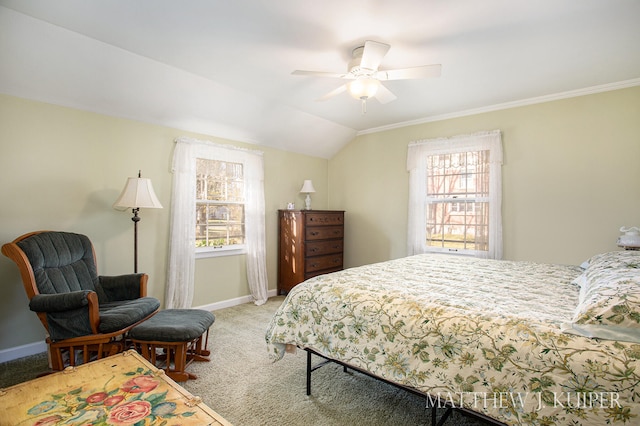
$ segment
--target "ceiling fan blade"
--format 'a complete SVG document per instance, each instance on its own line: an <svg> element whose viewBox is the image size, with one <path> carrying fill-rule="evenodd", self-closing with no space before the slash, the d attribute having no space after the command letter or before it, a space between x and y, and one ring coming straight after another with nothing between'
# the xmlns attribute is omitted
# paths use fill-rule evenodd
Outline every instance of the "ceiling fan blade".
<svg viewBox="0 0 640 426"><path fill-rule="evenodd" d="M316 71L298 70L292 71L292 75L305 75L321 77L336 78L349 78L350 76L344 74L328 72Z"/></svg>
<svg viewBox="0 0 640 426"><path fill-rule="evenodd" d="M375 95L375 97L381 104L385 104L394 100L398 98L388 89L384 86L385 85L380 84L377 91Z"/></svg>
<svg viewBox="0 0 640 426"><path fill-rule="evenodd" d="M343 92L347 90L347 85L345 84L324 95L316 100L317 101L324 101L330 98Z"/></svg>
<svg viewBox="0 0 640 426"><path fill-rule="evenodd" d="M378 42L367 40L369 41L365 41L360 67L369 70L377 70L383 58L389 50L390 45Z"/></svg>
<svg viewBox="0 0 640 426"><path fill-rule="evenodd" d="M412 79L433 78L440 77L441 73L441 64L432 64L434 65L429 65L407 68L401 69L385 70L379 71L375 74L375 78L382 80L391 80Z"/></svg>

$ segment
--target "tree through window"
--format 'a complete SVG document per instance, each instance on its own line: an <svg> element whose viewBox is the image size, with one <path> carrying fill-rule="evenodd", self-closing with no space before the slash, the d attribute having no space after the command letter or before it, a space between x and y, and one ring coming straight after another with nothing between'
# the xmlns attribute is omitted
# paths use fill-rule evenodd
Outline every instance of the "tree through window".
<svg viewBox="0 0 640 426"><path fill-rule="evenodd" d="M487 250L489 226L488 220L489 200L489 150L432 155L427 158L427 193L426 243L428 247L436 247L469 250Z"/></svg>
<svg viewBox="0 0 640 426"><path fill-rule="evenodd" d="M202 247L221 248L227 246L235 246L244 244L245 240L244 220L245 214L243 165L239 163L202 159L198 157L196 167L196 247Z"/></svg>

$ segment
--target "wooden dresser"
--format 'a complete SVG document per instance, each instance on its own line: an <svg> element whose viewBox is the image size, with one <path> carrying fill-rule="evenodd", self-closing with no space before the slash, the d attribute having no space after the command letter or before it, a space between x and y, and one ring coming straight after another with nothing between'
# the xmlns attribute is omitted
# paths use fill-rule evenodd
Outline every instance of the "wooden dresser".
<svg viewBox="0 0 640 426"><path fill-rule="evenodd" d="M317 275L337 271L343 269L344 224L344 211L308 210L279 210L278 273L277 294L285 294L300 282Z"/></svg>

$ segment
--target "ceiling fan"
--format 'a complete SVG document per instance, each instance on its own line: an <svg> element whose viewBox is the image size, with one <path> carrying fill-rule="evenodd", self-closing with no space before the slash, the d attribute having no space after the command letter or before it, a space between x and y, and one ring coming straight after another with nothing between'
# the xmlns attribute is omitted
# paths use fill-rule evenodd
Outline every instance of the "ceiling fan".
<svg viewBox="0 0 640 426"><path fill-rule="evenodd" d="M374 97L383 105L398 98L380 82L390 80L415 79L439 77L441 72L441 64L427 65L400 69L382 70L378 69L384 57L390 48L389 44L368 40L363 45L356 47L352 53L352 59L348 65L346 73L339 73L298 70L292 72L293 75L306 75L322 77L337 78L349 80L348 82L321 97L316 101L324 101L347 90L354 98L362 100L364 114L366 110L366 99Z"/></svg>

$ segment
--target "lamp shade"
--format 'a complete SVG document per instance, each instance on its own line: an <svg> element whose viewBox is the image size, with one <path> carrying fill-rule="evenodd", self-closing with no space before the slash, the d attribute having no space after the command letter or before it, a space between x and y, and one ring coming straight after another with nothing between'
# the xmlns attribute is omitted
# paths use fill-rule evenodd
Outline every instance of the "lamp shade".
<svg viewBox="0 0 640 426"><path fill-rule="evenodd" d="M314 188L311 180L304 180L303 186L302 187L300 191L302 193L315 193L315 189Z"/></svg>
<svg viewBox="0 0 640 426"><path fill-rule="evenodd" d="M348 83L348 90L351 96L357 99L365 100L374 96L377 92L380 85L380 81L374 78L368 77L361 77Z"/></svg>
<svg viewBox="0 0 640 426"><path fill-rule="evenodd" d="M114 208L162 208L161 204L156 196L150 179L138 177L130 177L127 181L123 190L119 197L113 205Z"/></svg>

